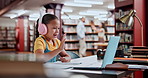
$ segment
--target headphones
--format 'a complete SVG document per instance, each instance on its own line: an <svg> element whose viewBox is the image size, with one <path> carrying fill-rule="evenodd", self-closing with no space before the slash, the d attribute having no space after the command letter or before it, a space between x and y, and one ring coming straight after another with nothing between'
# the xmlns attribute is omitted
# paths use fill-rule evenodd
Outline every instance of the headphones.
<svg viewBox="0 0 148 78"><path fill-rule="evenodd" d="M45 14L48 14L46 13L45 12L46 9L43 7L41 7L40 12L39 10L40 16L38 23L38 30L39 34L43 35L47 34L47 26L46 25L42 23L42 19Z"/></svg>
<svg viewBox="0 0 148 78"><path fill-rule="evenodd" d="M45 24L41 23L39 23L38 28L38 30L39 34L43 35L47 34L47 28Z"/></svg>

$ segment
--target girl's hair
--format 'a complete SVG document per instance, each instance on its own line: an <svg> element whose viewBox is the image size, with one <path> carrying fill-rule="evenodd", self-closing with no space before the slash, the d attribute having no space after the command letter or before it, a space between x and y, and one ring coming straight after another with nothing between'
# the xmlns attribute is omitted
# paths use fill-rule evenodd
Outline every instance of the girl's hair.
<svg viewBox="0 0 148 78"><path fill-rule="evenodd" d="M45 14L42 19L42 23L46 25L50 23L50 21L57 19L58 19L55 15L49 14Z"/></svg>

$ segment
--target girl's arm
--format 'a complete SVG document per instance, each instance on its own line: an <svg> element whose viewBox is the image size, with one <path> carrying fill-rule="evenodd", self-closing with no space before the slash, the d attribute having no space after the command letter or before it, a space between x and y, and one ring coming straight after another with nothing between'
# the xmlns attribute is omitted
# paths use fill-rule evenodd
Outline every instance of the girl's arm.
<svg viewBox="0 0 148 78"><path fill-rule="evenodd" d="M51 59L55 56L59 54L60 52L64 51L65 39L66 41L65 36L64 34L60 45L58 48L59 49L56 49L50 52L44 53L44 50L40 49L38 49L34 52L38 55L40 55L44 57L43 60L46 61L50 60Z"/></svg>

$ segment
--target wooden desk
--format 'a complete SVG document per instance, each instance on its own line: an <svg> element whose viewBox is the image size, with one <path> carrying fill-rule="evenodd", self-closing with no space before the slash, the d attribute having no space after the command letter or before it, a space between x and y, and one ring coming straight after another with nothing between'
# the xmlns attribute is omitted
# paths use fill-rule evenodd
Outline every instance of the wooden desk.
<svg viewBox="0 0 148 78"><path fill-rule="evenodd" d="M126 76L127 75L132 73L132 71L122 71L108 70L85 70L75 69L69 68L71 69L65 69L62 71L69 73L71 73L70 77L73 76L81 75L85 76L89 78L121 78ZM78 66L83 67L83 66L86 67L97 67L101 66L102 62L102 60L97 60L97 58L95 54L94 56L90 56L76 59L73 59L72 62L76 63L80 63L81 61L81 64L76 65L64 64L58 65L61 63L55 64L53 64L47 63L45 67L47 71L48 67L49 69L49 71L45 72L48 73L51 71L50 69L50 66L53 66L54 68L57 67L62 67L62 69L65 65L66 68L73 67L78 67L76 66L80 67ZM56 70L52 71L53 72Z"/></svg>
<svg viewBox="0 0 148 78"><path fill-rule="evenodd" d="M141 59L141 58L115 58L113 62L116 63L118 62L119 63L119 62L124 64L139 64L139 65L148 65L148 59ZM139 71L141 73L142 72L142 75L140 74L141 76L139 76L139 78L141 78L141 76L144 78L148 78L148 75L147 75L148 74L148 69L145 70L143 71ZM135 75L140 73L137 73ZM138 75L137 76L138 76ZM138 77L137 78L138 78Z"/></svg>
<svg viewBox="0 0 148 78"><path fill-rule="evenodd" d="M67 72L71 72L72 73L75 75L84 75L88 77L89 78L121 78L126 76L127 75L132 73L132 71L122 71L108 70L76 70L72 69L74 70L67 70Z"/></svg>

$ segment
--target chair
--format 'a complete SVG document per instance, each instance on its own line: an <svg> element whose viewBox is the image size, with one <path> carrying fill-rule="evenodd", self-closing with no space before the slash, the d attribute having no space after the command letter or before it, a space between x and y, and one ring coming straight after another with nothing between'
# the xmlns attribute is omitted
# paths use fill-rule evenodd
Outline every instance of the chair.
<svg viewBox="0 0 148 78"><path fill-rule="evenodd" d="M72 59L80 58L80 56L75 53L70 51L65 51L71 56L71 60ZM61 61L59 60L60 56L61 55L57 55L57 61Z"/></svg>

